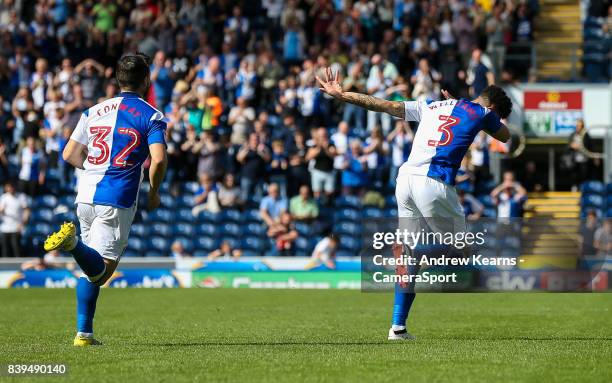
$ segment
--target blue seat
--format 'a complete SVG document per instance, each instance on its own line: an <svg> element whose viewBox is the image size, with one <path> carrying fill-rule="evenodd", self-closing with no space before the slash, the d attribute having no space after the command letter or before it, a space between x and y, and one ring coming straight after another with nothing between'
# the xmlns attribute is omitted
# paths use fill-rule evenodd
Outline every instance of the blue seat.
<svg viewBox="0 0 612 383"><path fill-rule="evenodd" d="M194 236L196 231L194 225L193 225L189 223L180 222L174 225L174 235L177 236L193 237Z"/></svg>
<svg viewBox="0 0 612 383"><path fill-rule="evenodd" d="M239 225L235 223L224 223L221 227L221 233L223 236L238 237L240 236L241 232L241 230Z"/></svg>
<svg viewBox="0 0 612 383"><path fill-rule="evenodd" d="M132 224L131 228L130 233L140 237L142 238L146 236L148 232L148 229L144 224L140 223L134 223L136 224Z"/></svg>
<svg viewBox="0 0 612 383"><path fill-rule="evenodd" d="M220 214L216 213L212 213L207 211L203 211L198 214L197 218L198 222L206 222L215 223L215 224L220 222Z"/></svg>
<svg viewBox="0 0 612 383"><path fill-rule="evenodd" d="M173 217L172 211L168 209L163 208L159 208L153 211L154 212L149 213L148 218L149 221L160 222L171 222Z"/></svg>
<svg viewBox="0 0 612 383"><path fill-rule="evenodd" d="M156 251L163 254L167 254L169 252L170 246L170 241L162 237L157 236L153 236L148 239L146 247L148 252L149 251ZM150 256L150 254L146 255Z"/></svg>
<svg viewBox="0 0 612 383"><path fill-rule="evenodd" d="M341 249L349 251L354 252L354 255L357 255L361 248L361 241L358 239L348 236L341 236L340 239L340 246L339 246Z"/></svg>
<svg viewBox="0 0 612 383"><path fill-rule="evenodd" d="M228 237L227 238L223 238L222 242L223 241L229 243L230 247L233 249L241 249L241 242L238 238L234 238ZM219 242L220 244L221 242L221 241Z"/></svg>
<svg viewBox="0 0 612 383"><path fill-rule="evenodd" d="M489 194L478 195L477 200L479 201L487 208L491 208L495 206L495 204L492 198Z"/></svg>
<svg viewBox="0 0 612 383"><path fill-rule="evenodd" d="M259 252L251 250L242 250L242 257L251 257L262 256L263 254Z"/></svg>
<svg viewBox="0 0 612 383"><path fill-rule="evenodd" d="M296 222L295 224L295 228L299 235L304 237L308 237L312 235L312 230L310 225L306 223L302 222Z"/></svg>
<svg viewBox="0 0 612 383"><path fill-rule="evenodd" d="M194 217L190 208L181 208L176 211L174 217L176 221L187 222L194 222L196 221L196 217Z"/></svg>
<svg viewBox="0 0 612 383"><path fill-rule="evenodd" d="M219 242L217 238L211 237L199 237L194 240L194 245L197 250L205 251L207 256L208 252L210 252L217 249L219 246Z"/></svg>
<svg viewBox="0 0 612 383"><path fill-rule="evenodd" d="M167 252L160 251L154 250L147 250L144 254L144 256L149 257L167 257L169 253Z"/></svg>
<svg viewBox="0 0 612 383"><path fill-rule="evenodd" d="M251 235L260 236L260 237L265 235L266 231L266 227L260 223L248 223L245 225L243 225L243 232L249 233Z"/></svg>
<svg viewBox="0 0 612 383"><path fill-rule="evenodd" d="M502 243L504 248L516 249L520 249L521 247L521 241L519 237L513 236L507 236L503 238Z"/></svg>
<svg viewBox="0 0 612 383"><path fill-rule="evenodd" d="M350 208L357 209L361 208L361 201L359 197L355 196L341 196L335 200L335 206L339 208Z"/></svg>
<svg viewBox="0 0 612 383"><path fill-rule="evenodd" d="M398 214L397 207L393 207L391 208L385 208L384 211L384 217L388 218L392 218L397 217Z"/></svg>
<svg viewBox="0 0 612 383"><path fill-rule="evenodd" d="M213 237L217 236L219 231L218 226L215 225L210 223L201 223L196 226L196 233L201 236L204 236Z"/></svg>
<svg viewBox="0 0 612 383"><path fill-rule="evenodd" d="M612 218L612 207L609 207L607 210L607 215L605 215L609 218Z"/></svg>
<svg viewBox="0 0 612 383"><path fill-rule="evenodd" d="M373 207L368 207L363 210L363 217L367 219L374 219L383 218L383 212L381 209Z"/></svg>
<svg viewBox="0 0 612 383"><path fill-rule="evenodd" d="M138 252L142 252L146 250L147 246L146 247L145 241L137 237L130 236L128 240L128 249Z"/></svg>
<svg viewBox="0 0 612 383"><path fill-rule="evenodd" d="M60 198L59 201L60 204L65 205L70 208L70 207L74 206L75 202L75 196L73 195L65 195Z"/></svg>
<svg viewBox="0 0 612 383"><path fill-rule="evenodd" d="M594 181L587 181L581 184L581 191L586 194L590 193L603 194L604 190L605 190L604 185L602 182L593 180Z"/></svg>
<svg viewBox="0 0 612 383"><path fill-rule="evenodd" d="M295 249L296 251L300 251L308 254L309 256L312 251L315 245L310 239L303 237L298 237L294 243Z"/></svg>
<svg viewBox="0 0 612 383"><path fill-rule="evenodd" d="M597 194L584 194L581 200L581 204L582 208L586 208L591 207L600 208L604 207L605 203L604 199L601 195Z"/></svg>
<svg viewBox="0 0 612 383"><path fill-rule="evenodd" d="M483 215L486 217L495 218L497 215L497 209L495 208L485 208L484 211Z"/></svg>
<svg viewBox="0 0 612 383"><path fill-rule="evenodd" d="M612 193L607 196L607 204L608 208L612 207Z"/></svg>
<svg viewBox="0 0 612 383"><path fill-rule="evenodd" d="M173 232L172 227L168 224L157 222L152 225L150 225L151 234L164 237L168 237L172 236Z"/></svg>
<svg viewBox="0 0 612 383"><path fill-rule="evenodd" d="M346 235L351 236L360 237L362 232L361 227L359 224L351 222L340 222L334 225L334 232L342 236Z"/></svg>
<svg viewBox="0 0 612 383"><path fill-rule="evenodd" d="M348 208L344 208L334 212L334 220L337 222L348 221L352 221L357 222L360 220L361 216L357 210Z"/></svg>
<svg viewBox="0 0 612 383"><path fill-rule="evenodd" d="M31 228L33 235L40 235L45 236L49 235L53 232L53 228L54 227L49 224L45 223L35 223Z"/></svg>
<svg viewBox="0 0 612 383"><path fill-rule="evenodd" d="M47 195L40 196L35 199L34 207L38 207L39 208L43 207L51 209L54 209L58 204L58 198L54 196L49 194Z"/></svg>
<svg viewBox="0 0 612 383"><path fill-rule="evenodd" d="M177 199L177 203L179 207L184 208L190 208L194 206L194 199L193 195L185 194L180 196Z"/></svg>
<svg viewBox="0 0 612 383"><path fill-rule="evenodd" d="M390 208L397 208L397 201L395 196L394 195L390 195L386 197L385 198L385 207Z"/></svg>
<svg viewBox="0 0 612 383"><path fill-rule="evenodd" d="M256 252L260 254L263 254L267 248L268 241L254 236L250 236L245 238L242 242L242 249Z"/></svg>
<svg viewBox="0 0 612 383"><path fill-rule="evenodd" d="M223 209L221 213L221 221L225 223L228 222L233 222L238 223L242 221L242 214L239 210L235 209Z"/></svg>
<svg viewBox="0 0 612 383"><path fill-rule="evenodd" d="M207 257L209 253L209 251L205 250L195 250L192 255L195 257Z"/></svg>
<svg viewBox="0 0 612 383"><path fill-rule="evenodd" d="M123 254L122 258L123 257L140 257L142 256L140 252L131 250L126 250Z"/></svg>
<svg viewBox="0 0 612 383"><path fill-rule="evenodd" d="M174 240L173 242L178 241L183 247L186 252L191 253L194 249L194 241L190 238L192 237L182 236L177 236Z"/></svg>
<svg viewBox="0 0 612 383"><path fill-rule="evenodd" d="M161 194L160 197L161 206L168 209L174 209L176 206L176 202L174 198L169 194Z"/></svg>
<svg viewBox="0 0 612 383"><path fill-rule="evenodd" d="M184 182L182 189L183 193L190 194L194 194L199 190L200 186L197 182L186 182L185 184Z"/></svg>
<svg viewBox="0 0 612 383"><path fill-rule="evenodd" d="M339 250L336 252L336 256L339 257L354 257L358 255L353 252L345 250Z"/></svg>
<svg viewBox="0 0 612 383"><path fill-rule="evenodd" d="M609 184L608 182L606 189L607 189L607 193L610 194L612 194L612 182L610 182Z"/></svg>
<svg viewBox="0 0 612 383"><path fill-rule="evenodd" d="M36 222L42 222L53 223L55 220L55 216L52 210L47 208L41 208L39 209L34 209L32 213L32 220Z"/></svg>
<svg viewBox="0 0 612 383"><path fill-rule="evenodd" d="M245 211L243 215L245 222L250 222L261 223L262 221L260 215L259 210L255 209L250 209Z"/></svg>

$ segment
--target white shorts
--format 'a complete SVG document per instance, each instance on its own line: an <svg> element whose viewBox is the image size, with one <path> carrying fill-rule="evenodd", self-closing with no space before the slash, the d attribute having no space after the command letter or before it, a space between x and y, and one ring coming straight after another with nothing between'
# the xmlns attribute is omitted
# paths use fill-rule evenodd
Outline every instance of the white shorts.
<svg viewBox="0 0 612 383"><path fill-rule="evenodd" d="M400 226L419 227L423 225L421 218L425 218L425 222L430 229L436 232L450 232L454 233L466 231L465 216L457 194L455 188L437 179L421 175L402 174L398 176L395 193L398 206L398 216L400 220Z"/></svg>
<svg viewBox="0 0 612 383"><path fill-rule="evenodd" d="M129 234L136 210L136 204L133 208L125 209L102 205L95 205L87 203L77 203L77 214L80 223L81 237L83 243L99 252L102 257L111 260L118 261L127 247Z"/></svg>

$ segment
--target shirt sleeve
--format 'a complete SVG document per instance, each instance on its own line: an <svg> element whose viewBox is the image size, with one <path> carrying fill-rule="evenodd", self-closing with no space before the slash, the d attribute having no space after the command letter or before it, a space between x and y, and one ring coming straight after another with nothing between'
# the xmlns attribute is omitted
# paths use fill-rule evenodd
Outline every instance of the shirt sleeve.
<svg viewBox="0 0 612 383"><path fill-rule="evenodd" d="M71 139L83 145L88 145L87 128L87 115L83 112L80 119L71 135L70 139Z"/></svg>
<svg viewBox="0 0 612 383"><path fill-rule="evenodd" d="M403 118L407 121L420 121L421 119L422 107L422 102L416 101L406 101L404 102L405 112L405 118Z"/></svg>
<svg viewBox="0 0 612 383"><path fill-rule="evenodd" d="M153 114L150 120L148 133L147 136L147 144L150 145L157 143L166 144L165 136L165 132L167 127L167 121L163 114L159 112Z"/></svg>
<svg viewBox="0 0 612 383"><path fill-rule="evenodd" d="M492 111L489 111L484 117L482 121L483 129L487 131L487 132L494 133L498 131L501 127L501 123L500 119L496 113Z"/></svg>

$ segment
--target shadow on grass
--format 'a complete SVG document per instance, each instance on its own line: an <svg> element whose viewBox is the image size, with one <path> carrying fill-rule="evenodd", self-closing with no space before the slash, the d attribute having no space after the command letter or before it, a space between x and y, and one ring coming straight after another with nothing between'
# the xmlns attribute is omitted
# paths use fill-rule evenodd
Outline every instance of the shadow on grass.
<svg viewBox="0 0 612 383"><path fill-rule="evenodd" d="M385 346L391 344L409 344L416 341L391 341L335 342L282 341L274 342L265 342L247 341L241 342L197 341L195 342L178 342L156 343L142 343L137 345L144 346L173 347L193 347L220 346L224 347L247 346L338 346ZM472 338L464 337L446 337L442 338L422 338L419 340L428 341L452 340L461 341L607 341L612 341L612 337L510 337L490 338L476 337Z"/></svg>

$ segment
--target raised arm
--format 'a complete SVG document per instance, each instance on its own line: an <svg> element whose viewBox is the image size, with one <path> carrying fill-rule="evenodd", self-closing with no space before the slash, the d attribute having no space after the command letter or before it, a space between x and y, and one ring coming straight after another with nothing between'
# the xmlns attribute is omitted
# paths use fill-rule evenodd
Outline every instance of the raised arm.
<svg viewBox="0 0 612 383"><path fill-rule="evenodd" d="M331 68L325 68L325 81L317 76L316 77L317 81L319 82L321 91L341 101L353 104L375 112L383 112L403 119L405 116L405 107L403 102L399 101L390 101L364 94L352 92L344 92L340 83L339 72L336 72L335 76L333 76Z"/></svg>

